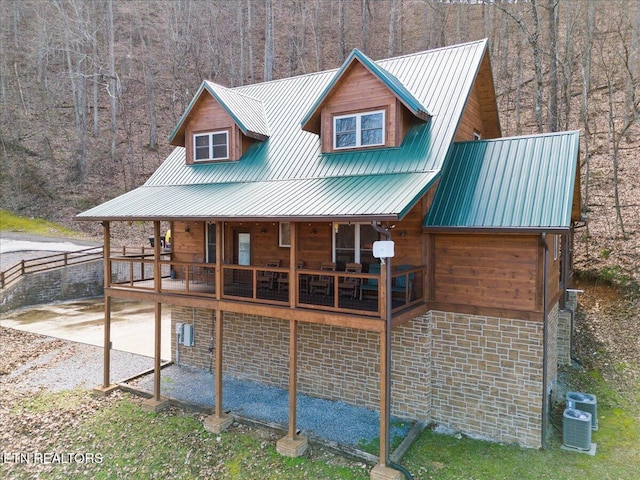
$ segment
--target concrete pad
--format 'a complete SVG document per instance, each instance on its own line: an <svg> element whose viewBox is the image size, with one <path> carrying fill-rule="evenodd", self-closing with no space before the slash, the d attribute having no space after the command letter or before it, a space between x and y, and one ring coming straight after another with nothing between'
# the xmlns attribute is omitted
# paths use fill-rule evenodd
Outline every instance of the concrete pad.
<svg viewBox="0 0 640 480"><path fill-rule="evenodd" d="M370 471L370 480L403 480L404 474L398 470L378 464Z"/></svg>
<svg viewBox="0 0 640 480"><path fill-rule="evenodd" d="M203 425L206 430L212 433L220 433L224 431L233 423L234 419L233 415L228 415L224 414L221 416L217 416L214 414L204 418Z"/></svg>
<svg viewBox="0 0 640 480"><path fill-rule="evenodd" d="M569 446L567 446L563 444L560 449L571 452L587 454L591 456L595 456L597 447L597 443L592 443L590 444L590 448L589 450L585 450Z"/></svg>
<svg viewBox="0 0 640 480"><path fill-rule="evenodd" d="M160 397L160 400L155 400L157 399L153 398L145 399L142 403L142 409L147 412L153 413L157 413L163 410L169 406L169 400L164 397Z"/></svg>
<svg viewBox="0 0 640 480"><path fill-rule="evenodd" d="M276 445L276 449L279 454L285 456L294 458L303 455L308 447L308 441L307 437L303 436L297 436L294 438L290 438L289 436L285 436L277 441Z"/></svg>
<svg viewBox="0 0 640 480"><path fill-rule="evenodd" d="M5 313L0 319L0 326L102 347L104 343L104 298L100 298L40 305ZM117 350L154 357L154 328L155 317L154 304L112 299L111 328L111 348ZM171 357L171 332L170 328L171 310L170 305L163 305L162 312L161 358L168 361Z"/></svg>
<svg viewBox="0 0 640 480"><path fill-rule="evenodd" d="M110 394L114 391L120 388L118 384L110 384L110 385L106 387L102 386L98 386L93 388L92 391L93 394L99 396L107 396Z"/></svg>

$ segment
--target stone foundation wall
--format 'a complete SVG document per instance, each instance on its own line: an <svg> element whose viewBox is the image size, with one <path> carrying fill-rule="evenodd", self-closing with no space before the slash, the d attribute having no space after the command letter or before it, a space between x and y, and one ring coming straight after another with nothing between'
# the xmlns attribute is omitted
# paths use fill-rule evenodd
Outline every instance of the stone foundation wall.
<svg viewBox="0 0 640 480"><path fill-rule="evenodd" d="M577 308L578 291L572 290L566 293L567 297L565 303L565 308L559 312L558 321L558 347L558 365L563 366L571 365L571 341L572 331L571 327L572 321L572 317Z"/></svg>
<svg viewBox="0 0 640 480"><path fill-rule="evenodd" d="M439 312L430 312L394 329L392 337L392 413L399 416L435 422L465 433L503 442L538 448L541 439L543 332L543 323L529 321ZM337 400L375 410L379 409L379 334L359 330L300 322L298 326L298 392L313 396ZM257 381L288 389L289 322L281 319L225 313L224 336L224 373L240 378ZM172 326L178 321L195 324L195 347L180 347L180 362L208 369L212 356L208 349L215 331L215 312L175 306L172 310ZM553 387L556 376L558 312L557 306L550 312L548 330L549 340L548 373L549 386ZM175 333L172 327L172 338L175 347Z"/></svg>
<svg viewBox="0 0 640 480"><path fill-rule="evenodd" d="M379 334L354 329L311 324L300 322L298 326L298 391L307 395L335 400L376 410L379 408ZM285 320L225 312L223 352L224 373L242 379L257 381L282 388L288 388L289 344L289 322ZM430 315L417 318L392 333L392 413L397 416L428 420L430 413ZM195 327L194 347L178 346L180 363L206 369L210 367L213 353L208 350L215 335L215 311L185 307L172 307L172 358L175 362L175 322L192 323Z"/></svg>
<svg viewBox="0 0 640 480"><path fill-rule="evenodd" d="M432 312L433 379L432 420L438 423L463 432L507 443L518 443L525 446L538 447L541 442L542 370L542 347L543 325L539 322L439 312Z"/></svg>

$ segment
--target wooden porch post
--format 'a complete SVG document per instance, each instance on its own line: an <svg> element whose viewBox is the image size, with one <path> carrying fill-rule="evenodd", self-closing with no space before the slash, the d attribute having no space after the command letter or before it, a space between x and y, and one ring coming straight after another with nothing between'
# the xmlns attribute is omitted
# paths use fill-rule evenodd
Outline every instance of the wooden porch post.
<svg viewBox="0 0 640 480"><path fill-rule="evenodd" d="M291 319L289 325L290 338L289 347L289 408L288 431L287 435L278 441L276 447L278 452L282 455L290 457L297 457L302 455L306 450L308 446L308 441L306 437L297 435L297 340L298 320ZM297 268L297 223L291 222L290 255L289 286L289 302L291 308L295 308L297 303L299 287L298 285L299 279Z"/></svg>
<svg viewBox="0 0 640 480"><path fill-rule="evenodd" d="M215 376L214 380L215 386L215 412L204 419L203 425L206 430L215 433L219 433L227 429L233 422L233 415L226 415L223 411L223 347L224 325L223 317L224 313L222 309L217 306L215 316ZM216 299L219 300L222 298L224 276L223 273L223 255L222 251L224 222L218 222L216 228L216 256L215 287Z"/></svg>
<svg viewBox="0 0 640 480"><path fill-rule="evenodd" d="M291 308L296 308L298 297L299 288L298 283L299 281L297 267L297 225L295 222L291 222L290 227L290 246L289 289L289 303Z"/></svg>
<svg viewBox="0 0 640 480"><path fill-rule="evenodd" d="M387 317L390 313L387 298L390 293L387 288L388 280L388 270L387 266L390 259L386 259L386 264L382 265L380 281L381 292L380 297L381 317L385 322L385 327L380 335L380 451L379 464L385 467L389 452L387 452L389 429L389 410L387 407L390 400L387 397L387 381L387 362L388 354L387 350L388 346L387 337L392 334L388 329Z"/></svg>
<svg viewBox="0 0 640 480"><path fill-rule="evenodd" d="M215 339L216 343L215 358L215 414L218 418L222 418L223 414L222 407L223 396L222 392L223 386L223 350L222 352L223 344L223 313L221 309L217 307L216 312L216 326Z"/></svg>
<svg viewBox="0 0 640 480"><path fill-rule="evenodd" d="M370 473L370 480L399 480L404 476L400 471L392 468L390 459L389 428L391 413L391 358L392 314L392 297L391 258L381 258L380 295L380 306L381 318L384 322L384 327L380 334L380 425L380 453L378 463ZM387 240L391 242L391 235L388 229L383 229L378 225L374 223L374 228L381 234L385 235Z"/></svg>
<svg viewBox="0 0 640 480"><path fill-rule="evenodd" d="M155 335L154 362L154 393L152 398L148 399L143 402L143 409L149 411L158 412L167 406L168 400L161 398L161 330L162 324L161 320L162 306L161 302L155 302L155 322L154 331ZM154 289L157 295L161 292L161 271L160 256L161 252L160 237L160 221L154 221Z"/></svg>
<svg viewBox="0 0 640 480"><path fill-rule="evenodd" d="M289 423L288 436L290 440L295 440L297 432L297 404L296 400L297 392L297 320L290 320L290 344L289 348L290 352L289 371Z"/></svg>
<svg viewBox="0 0 640 480"><path fill-rule="evenodd" d="M278 440L276 447L277 452L284 456L293 457L298 457L304 454L308 446L308 438L297 434L296 418L297 412L297 330L298 321L291 318L290 323L289 365L289 425L287 435ZM290 285L290 289L294 286Z"/></svg>
<svg viewBox="0 0 640 480"><path fill-rule="evenodd" d="M99 394L106 395L119 387L110 383L110 349L111 343L110 338L111 316L111 297L106 291L111 282L111 265L109 260L110 254L110 223L106 220L103 224L103 257L104 287L105 291L104 298L104 333L103 356L103 384L94 388L94 392Z"/></svg>
<svg viewBox="0 0 640 480"><path fill-rule="evenodd" d="M155 304L155 330L154 375L154 399L156 402L160 402L161 388L161 337L161 303L157 302Z"/></svg>

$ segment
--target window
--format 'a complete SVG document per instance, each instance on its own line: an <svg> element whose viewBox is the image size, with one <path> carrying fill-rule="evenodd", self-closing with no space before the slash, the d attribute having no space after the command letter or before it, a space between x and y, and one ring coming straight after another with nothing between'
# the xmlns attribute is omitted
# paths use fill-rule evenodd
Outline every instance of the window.
<svg viewBox="0 0 640 480"><path fill-rule="evenodd" d="M375 111L334 117L334 149L353 148L367 146L375 146L384 145L385 137L385 118L384 111Z"/></svg>
<svg viewBox="0 0 640 480"><path fill-rule="evenodd" d="M379 240L379 234L369 223L354 223L350 224L334 223L333 260L339 265L343 266L350 262L360 263L364 265L378 262L373 258L373 242Z"/></svg>
<svg viewBox="0 0 640 480"><path fill-rule="evenodd" d="M279 222L279 247L291 247L291 229L290 231L291 223L289 222Z"/></svg>
<svg viewBox="0 0 640 480"><path fill-rule="evenodd" d="M194 161L220 160L225 160L229 158L228 137L228 131L219 131L202 134L194 134Z"/></svg>
<svg viewBox="0 0 640 480"><path fill-rule="evenodd" d="M474 141L481 140L482 138L481 133L476 130L474 130L473 135L473 139Z"/></svg>
<svg viewBox="0 0 640 480"><path fill-rule="evenodd" d="M206 263L216 263L216 223L208 223L206 231L207 256Z"/></svg>

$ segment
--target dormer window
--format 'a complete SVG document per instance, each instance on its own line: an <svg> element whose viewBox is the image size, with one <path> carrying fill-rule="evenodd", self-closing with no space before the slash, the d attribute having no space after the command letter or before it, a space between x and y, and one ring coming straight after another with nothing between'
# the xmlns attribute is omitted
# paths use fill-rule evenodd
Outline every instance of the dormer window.
<svg viewBox="0 0 640 480"><path fill-rule="evenodd" d="M194 134L194 161L229 160L229 133L226 129L222 131L218 131L199 134Z"/></svg>
<svg viewBox="0 0 640 480"><path fill-rule="evenodd" d="M342 149L375 146L383 146L385 143L385 114L384 110L345 115L335 116L333 120L334 125L334 149Z"/></svg>

